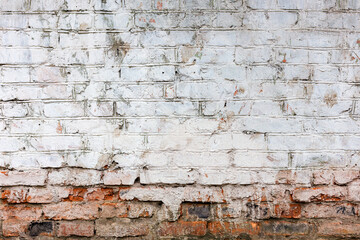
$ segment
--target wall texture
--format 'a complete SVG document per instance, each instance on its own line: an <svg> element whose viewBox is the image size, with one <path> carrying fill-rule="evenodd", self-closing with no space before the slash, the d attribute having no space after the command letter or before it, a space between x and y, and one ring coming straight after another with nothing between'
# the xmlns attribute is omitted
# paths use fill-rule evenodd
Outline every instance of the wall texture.
<svg viewBox="0 0 360 240"><path fill-rule="evenodd" d="M0 237L10 237L51 239L73 237L148 239L337 239L341 237L360 238L360 173L358 165L360 161L360 0L0 0Z"/></svg>

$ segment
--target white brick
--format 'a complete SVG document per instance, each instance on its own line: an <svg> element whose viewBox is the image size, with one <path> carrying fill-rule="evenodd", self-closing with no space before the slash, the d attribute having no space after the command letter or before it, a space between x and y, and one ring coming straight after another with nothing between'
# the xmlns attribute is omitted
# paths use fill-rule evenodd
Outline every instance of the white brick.
<svg viewBox="0 0 360 240"><path fill-rule="evenodd" d="M62 155L58 154L15 154L9 156L8 165L13 168L16 169L26 169L47 168L56 168L61 167L64 162L64 158Z"/></svg>
<svg viewBox="0 0 360 240"><path fill-rule="evenodd" d="M3 110L2 112L4 117L24 117L28 115L28 109L26 105L27 104L15 103L5 103L3 106Z"/></svg>
<svg viewBox="0 0 360 240"><path fill-rule="evenodd" d="M270 12L266 13L262 12L249 12L245 15L244 22L244 26L251 29L274 29L289 28L295 26L295 25L297 21L298 17L296 13L284 12Z"/></svg>
<svg viewBox="0 0 360 240"><path fill-rule="evenodd" d="M95 64L103 64L104 62L105 55L103 50L101 49L90 49L88 50L71 50L67 51L59 50L53 50L51 53L50 60L52 63L68 65L66 64L86 64L90 65Z"/></svg>
<svg viewBox="0 0 360 240"><path fill-rule="evenodd" d="M12 152L19 151L25 149L25 144L21 139L13 137L0 137L0 152Z"/></svg>
<svg viewBox="0 0 360 240"><path fill-rule="evenodd" d="M45 137L34 137L30 139L30 145L37 151L49 151L68 150L80 150L83 146L81 139L79 136L65 136L49 137L43 136Z"/></svg>
<svg viewBox="0 0 360 240"><path fill-rule="evenodd" d="M112 116L113 114L113 103L111 102L91 102L88 107L89 111L89 114L93 116L99 116L97 117L104 116Z"/></svg>
<svg viewBox="0 0 360 240"><path fill-rule="evenodd" d="M48 51L45 49L22 49L8 48L4 49L0 49L0 64L39 64L44 63L47 61L48 57Z"/></svg>
<svg viewBox="0 0 360 240"><path fill-rule="evenodd" d="M109 154L96 152L92 151L94 152L90 152L72 153L67 155L66 160L66 164L71 167L76 167L94 169L100 169L109 164L110 156Z"/></svg>
<svg viewBox="0 0 360 240"><path fill-rule="evenodd" d="M84 116L84 103L78 102L54 102L52 103L46 103L44 106L44 115L47 117L75 117Z"/></svg>
<svg viewBox="0 0 360 240"><path fill-rule="evenodd" d="M143 184L154 184L158 183L171 184L177 183L182 184L190 184L195 182L198 177L198 173L196 171L189 169L190 170L182 169L169 169L165 170L147 170L140 173L140 183Z"/></svg>
<svg viewBox="0 0 360 240"><path fill-rule="evenodd" d="M82 186L86 186L100 184L102 183L101 176L101 172L94 170L72 169L61 169L59 170L54 170L50 172L48 178L49 184L54 185L65 185Z"/></svg>
<svg viewBox="0 0 360 240"><path fill-rule="evenodd" d="M94 27L97 29L108 29L125 30L129 29L132 25L132 18L133 18L131 14L124 13L121 13L117 14L99 14L95 15L95 22Z"/></svg>
<svg viewBox="0 0 360 240"><path fill-rule="evenodd" d="M198 111L198 107L196 103L190 102L133 102L127 103L121 102L117 102L117 114L124 116L154 116L152 115L161 116L172 116L176 115L181 116L192 116L197 115Z"/></svg>
<svg viewBox="0 0 360 240"><path fill-rule="evenodd" d="M3 68L1 72L1 82L30 82L30 72L29 68Z"/></svg>
<svg viewBox="0 0 360 240"><path fill-rule="evenodd" d="M116 171L106 171L104 174L104 184L107 185L132 185L134 184L135 180L139 175L138 171L136 170L118 170Z"/></svg>
<svg viewBox="0 0 360 240"><path fill-rule="evenodd" d="M19 185L30 186L44 186L47 178L47 171L45 170L34 170L30 171L25 171L21 172L17 171L4 171L0 173L0 186L15 186Z"/></svg>
<svg viewBox="0 0 360 240"><path fill-rule="evenodd" d="M251 152L242 152L238 151L240 152L236 152L234 158L234 162L235 166L240 167L247 167L268 168L284 168L288 167L288 154L286 153L258 153L253 151Z"/></svg>

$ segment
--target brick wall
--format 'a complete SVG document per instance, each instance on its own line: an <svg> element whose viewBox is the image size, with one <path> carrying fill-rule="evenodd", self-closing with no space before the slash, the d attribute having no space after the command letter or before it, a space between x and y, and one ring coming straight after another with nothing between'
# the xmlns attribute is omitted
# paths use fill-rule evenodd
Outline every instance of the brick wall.
<svg viewBox="0 0 360 240"><path fill-rule="evenodd" d="M44 239L85 237L141 239L314 239L360 238L360 172L358 166L360 162L360 1L352 0L0 0L0 238L17 237L29 239L42 235Z"/></svg>

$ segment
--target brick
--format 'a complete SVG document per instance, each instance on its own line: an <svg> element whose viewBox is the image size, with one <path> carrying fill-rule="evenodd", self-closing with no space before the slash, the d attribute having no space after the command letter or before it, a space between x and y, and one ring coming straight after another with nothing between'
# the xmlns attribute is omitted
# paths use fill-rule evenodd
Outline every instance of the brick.
<svg viewBox="0 0 360 240"><path fill-rule="evenodd" d="M6 200L9 203L50 203L56 200L57 194L55 189L49 190L51 189L31 188L15 188L17 189L11 188L13 189L3 190L1 193L1 198Z"/></svg>
<svg viewBox="0 0 360 240"><path fill-rule="evenodd" d="M275 215L279 217L280 218L300 218L302 209L300 204L277 204L279 205L275 205Z"/></svg>
<svg viewBox="0 0 360 240"><path fill-rule="evenodd" d="M29 234L29 235L33 237L36 236L54 236L54 226L53 222L45 222L47 221L42 222L38 221L40 222L34 222L30 223L28 228Z"/></svg>
<svg viewBox="0 0 360 240"><path fill-rule="evenodd" d="M149 203L143 202L134 202L136 201L128 203L128 217L131 218L148 218L153 216L157 210L159 206L156 204Z"/></svg>
<svg viewBox="0 0 360 240"><path fill-rule="evenodd" d="M262 223L261 224L261 228L260 226L261 231L265 233L266 235L270 234L271 235L292 235L305 235L309 233L312 228L312 225L307 222L303 222L299 221L299 222L278 221L267 221Z"/></svg>
<svg viewBox="0 0 360 240"><path fill-rule="evenodd" d="M94 235L94 222L86 221L75 221L67 222L63 221L58 224L57 236L63 237L72 236L83 236L90 237Z"/></svg>
<svg viewBox="0 0 360 240"><path fill-rule="evenodd" d="M208 228L210 233L215 236L221 236L226 235L235 236L250 235L254 235L259 234L260 228L259 229L259 224L255 222L244 222L240 223L234 222L224 222L217 221L213 222L209 222L209 224Z"/></svg>
<svg viewBox="0 0 360 240"><path fill-rule="evenodd" d="M358 223L351 223L340 221L323 221L325 222L321 222L318 228L318 231L319 235L326 236L339 236L354 235L358 236L359 234L359 227L360 227Z"/></svg>
<svg viewBox="0 0 360 240"><path fill-rule="evenodd" d="M27 221L34 220L39 220L42 214L41 207L37 206L14 205L13 205L2 205L0 208L0 219L7 220L11 220L11 219Z"/></svg>
<svg viewBox="0 0 360 240"><path fill-rule="evenodd" d="M318 170L313 172L313 184L316 185L324 185L333 183L333 172L329 170Z"/></svg>
<svg viewBox="0 0 360 240"><path fill-rule="evenodd" d="M2 228L2 232L3 236L8 237L14 237L23 235L24 231L25 233L27 229L29 223L23 220L11 219L12 220L7 220L3 221Z"/></svg>
<svg viewBox="0 0 360 240"><path fill-rule="evenodd" d="M159 225L158 232L160 236L175 236L173 237L180 236L184 236L188 235L193 236L204 236L206 233L206 222L202 221L187 222L185 221L178 221L176 222L164 222Z"/></svg>
<svg viewBox="0 0 360 240"><path fill-rule="evenodd" d="M0 174L0 186L14 186L18 185L33 186L41 186L45 185L45 182L47 178L47 171L43 170L29 170L27 171L1 171Z"/></svg>
<svg viewBox="0 0 360 240"><path fill-rule="evenodd" d="M4 237L33 238L115 238L156 239L160 238L279 239L287 238L308 239L357 238L359 202L359 118L360 44L360 5L357 0L338 1L333 0L88 0L1 0L0 5L0 169L0 235Z"/></svg>
<svg viewBox="0 0 360 240"><path fill-rule="evenodd" d="M98 212L99 206L97 203L88 203L84 204L80 203L65 202L61 202L61 203L46 205L43 206L43 211L45 219L62 220L77 220L75 219L84 220L89 220L97 218L99 214Z"/></svg>
<svg viewBox="0 0 360 240"><path fill-rule="evenodd" d="M104 172L104 178L103 176L104 184L107 185L130 185L134 184L135 181L139 174L137 170L121 170L119 171L116 170L112 171L108 171Z"/></svg>
<svg viewBox="0 0 360 240"><path fill-rule="evenodd" d="M191 203L187 204L188 203L185 203L181 205L182 218L185 220L200 220L209 219L213 218L213 214L212 210L211 205L207 204Z"/></svg>
<svg viewBox="0 0 360 240"><path fill-rule="evenodd" d="M122 202L118 203L105 203L101 205L100 217L103 218L111 218L116 217L120 218L124 217L128 217L128 206L125 202Z"/></svg>
<svg viewBox="0 0 360 240"><path fill-rule="evenodd" d="M347 188L343 187L335 187L328 186L324 187L304 188L297 188L293 191L293 195L292 196L294 201L299 202L319 202L336 201L340 201L346 199L348 192Z"/></svg>
<svg viewBox="0 0 360 240"><path fill-rule="evenodd" d="M337 170L339 171L334 171L334 183L338 185L344 185L358 178L359 178L359 171L353 170Z"/></svg>
<svg viewBox="0 0 360 240"><path fill-rule="evenodd" d="M339 218L351 218L358 215L358 213L357 206L353 204L349 203L324 204L323 203L319 204L306 204L302 209L302 216L306 217L307 218L332 218L330 217Z"/></svg>
<svg viewBox="0 0 360 240"><path fill-rule="evenodd" d="M75 117L84 116L84 104L82 103L78 103L65 102L61 103L49 103L44 105L44 115L47 117Z"/></svg>
<svg viewBox="0 0 360 240"><path fill-rule="evenodd" d="M48 51L45 49L22 49L8 48L6 49L2 49L0 56L0 64L41 64L46 62L48 58Z"/></svg>
<svg viewBox="0 0 360 240"><path fill-rule="evenodd" d="M96 223L96 231L97 235L105 237L127 237L144 236L148 234L149 233L149 229L148 225L142 222L134 221L132 221L128 219L121 219L115 218L113 219L102 219L96 220L95 225Z"/></svg>
<svg viewBox="0 0 360 240"><path fill-rule="evenodd" d="M100 102L93 103L95 102L91 103L90 103L88 107L89 109L89 113L93 116L99 116L97 117L104 116L112 116L113 114L113 103L111 102L105 102L99 103Z"/></svg>
<svg viewBox="0 0 360 240"><path fill-rule="evenodd" d="M101 174L100 172L95 170L77 169L60 169L59 171L55 170L49 173L49 183L55 185L59 185L57 184L63 185L84 186L99 184L102 182L101 178Z"/></svg>

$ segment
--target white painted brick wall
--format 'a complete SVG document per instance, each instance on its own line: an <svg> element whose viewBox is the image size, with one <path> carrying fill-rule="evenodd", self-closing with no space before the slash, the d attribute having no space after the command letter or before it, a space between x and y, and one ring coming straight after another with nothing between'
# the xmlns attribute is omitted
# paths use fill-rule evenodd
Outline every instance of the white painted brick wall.
<svg viewBox="0 0 360 240"><path fill-rule="evenodd" d="M177 0L173 1L141 0L129 1L103 0L1 0L0 6L0 167L15 170L6 180L0 173L0 186L21 185L92 185L96 184L119 185L132 185L138 177L141 184L190 184L197 183L206 185L272 183L276 172L286 169L302 169L304 174L297 180L302 184L308 184L306 173L315 168L357 167L360 160L358 153L360 142L359 130L360 98L359 84L360 62L360 3L355 0Z"/></svg>

